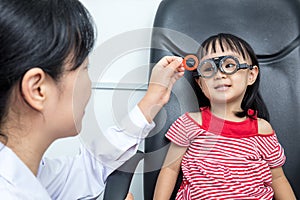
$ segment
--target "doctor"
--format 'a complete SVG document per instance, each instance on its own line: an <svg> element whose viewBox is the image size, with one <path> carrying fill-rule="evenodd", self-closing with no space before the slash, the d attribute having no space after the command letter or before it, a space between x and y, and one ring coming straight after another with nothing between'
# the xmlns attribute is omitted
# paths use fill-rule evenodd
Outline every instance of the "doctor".
<svg viewBox="0 0 300 200"><path fill-rule="evenodd" d="M0 0L0 162L0 198L7 200L13 199L32 200L62 199L64 200L89 199L97 197L102 191L109 174L133 155L136 151L139 142L144 138L154 126L152 120L157 113L168 100L172 87L176 80L183 76L184 70L181 64L181 58L173 57L165 57L154 67L147 92L140 102L129 114L130 123L120 123L120 127L112 127L106 133L111 139L114 148L110 154L100 155L96 160L83 146L77 157L52 160L43 157L44 152L56 139L77 135L80 131L85 108L91 93L91 82L88 75L88 57L94 45L94 30L90 15L78 0Z"/></svg>

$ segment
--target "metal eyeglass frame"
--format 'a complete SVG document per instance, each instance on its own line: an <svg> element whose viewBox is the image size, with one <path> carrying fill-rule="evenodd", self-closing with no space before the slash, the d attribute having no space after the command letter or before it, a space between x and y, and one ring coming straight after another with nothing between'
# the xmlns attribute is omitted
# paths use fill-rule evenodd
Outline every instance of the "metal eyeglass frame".
<svg viewBox="0 0 300 200"><path fill-rule="evenodd" d="M251 71L253 68L253 66L246 63L244 63L240 64L237 58L233 56L219 56L221 57L216 57L205 60L201 62L197 68L197 72L194 73L194 76L199 76L205 78L210 78L214 76L217 72L218 69L223 73L227 75L231 75L235 73L239 70L241 69L245 69L249 68ZM223 69L222 65L226 59L227 59L230 58L234 60L236 64L236 66L235 70L231 72L227 72ZM208 63L208 62L211 64L214 70L211 76L205 76L200 72L201 66L202 66L206 63Z"/></svg>

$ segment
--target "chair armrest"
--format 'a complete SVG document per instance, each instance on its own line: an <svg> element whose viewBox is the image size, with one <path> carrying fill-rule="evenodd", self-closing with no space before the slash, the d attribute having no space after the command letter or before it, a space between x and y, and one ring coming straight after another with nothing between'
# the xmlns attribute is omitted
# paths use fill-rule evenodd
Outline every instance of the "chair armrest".
<svg viewBox="0 0 300 200"><path fill-rule="evenodd" d="M137 153L111 174L108 176L104 192L103 200L124 200L126 197L128 193L133 175L136 168L141 159L144 157L144 153L141 151L137 151Z"/></svg>

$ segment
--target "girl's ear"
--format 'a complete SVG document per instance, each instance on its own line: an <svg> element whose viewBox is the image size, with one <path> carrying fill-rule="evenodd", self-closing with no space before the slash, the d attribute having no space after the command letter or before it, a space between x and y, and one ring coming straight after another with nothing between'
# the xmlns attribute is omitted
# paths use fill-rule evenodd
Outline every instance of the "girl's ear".
<svg viewBox="0 0 300 200"><path fill-rule="evenodd" d="M254 83L256 80L259 73L259 68L255 65L252 70L249 70L248 81L248 85L250 85L254 84Z"/></svg>
<svg viewBox="0 0 300 200"><path fill-rule="evenodd" d="M38 111L40 111L43 109L46 97L46 75L44 71L40 68L33 68L29 70L28 70L23 77L21 85L21 89L22 95L27 104L31 106L33 108Z"/></svg>

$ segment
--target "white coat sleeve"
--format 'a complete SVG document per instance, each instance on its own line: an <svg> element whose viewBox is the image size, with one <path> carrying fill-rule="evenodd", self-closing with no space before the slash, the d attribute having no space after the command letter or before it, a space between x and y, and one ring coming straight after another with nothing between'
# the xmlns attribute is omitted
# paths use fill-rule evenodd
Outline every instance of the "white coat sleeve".
<svg viewBox="0 0 300 200"><path fill-rule="evenodd" d="M138 148L138 144L142 141L155 126L153 121L150 125L140 110L138 106L135 106L133 110L120 122L115 126L110 127L100 135L98 133L97 137L102 138L98 140L94 138L89 140L85 140L85 144L87 148L95 157L99 161L108 168L115 169L122 165L125 161L132 157L136 152Z"/></svg>
<svg viewBox="0 0 300 200"><path fill-rule="evenodd" d="M49 159L45 158L42 160L38 175L38 178L44 187L46 188L52 199L87 199L94 198L100 195L104 188L106 180L109 174L115 170L136 153L139 144L148 134L154 127L154 123L149 124L137 106L136 106L122 122L117 126L111 127L104 131L101 139L92 141L91 143L82 145L79 153L76 157L72 157L56 159Z"/></svg>

